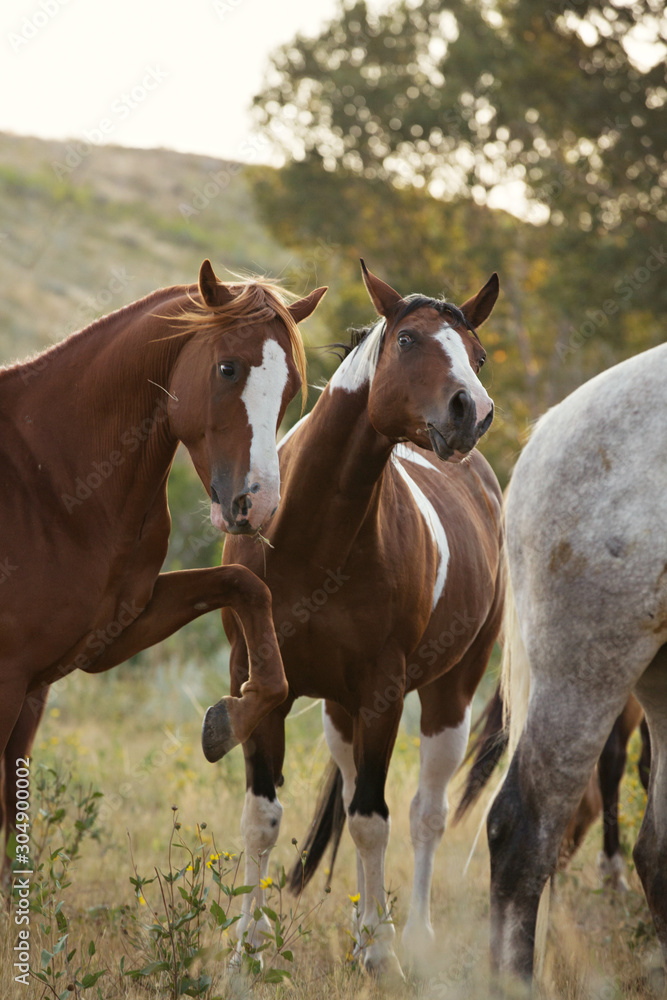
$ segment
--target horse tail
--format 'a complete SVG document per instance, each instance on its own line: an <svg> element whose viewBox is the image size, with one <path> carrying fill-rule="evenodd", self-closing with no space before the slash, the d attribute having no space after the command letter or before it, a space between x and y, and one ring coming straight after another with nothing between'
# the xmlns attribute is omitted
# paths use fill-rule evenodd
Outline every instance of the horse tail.
<svg viewBox="0 0 667 1000"><path fill-rule="evenodd" d="M468 756L472 758L472 763L468 773L462 796L454 817L454 824L458 823L472 806L476 803L507 747L509 733L504 725L504 707L499 683L476 723L474 729L476 736Z"/></svg>
<svg viewBox="0 0 667 1000"><path fill-rule="evenodd" d="M324 779L313 819L299 858L288 875L289 888L295 895L300 893L313 876L330 842L333 843L327 885L329 885L332 877L336 857L346 818L343 800L343 781L341 771L332 759Z"/></svg>
<svg viewBox="0 0 667 1000"><path fill-rule="evenodd" d="M506 590L502 629L503 650L501 668L500 698L504 707L503 712L504 727L508 732L508 747L511 758L517 745L527 717L530 694L530 666L526 649L520 630L509 566L505 554L505 568Z"/></svg>

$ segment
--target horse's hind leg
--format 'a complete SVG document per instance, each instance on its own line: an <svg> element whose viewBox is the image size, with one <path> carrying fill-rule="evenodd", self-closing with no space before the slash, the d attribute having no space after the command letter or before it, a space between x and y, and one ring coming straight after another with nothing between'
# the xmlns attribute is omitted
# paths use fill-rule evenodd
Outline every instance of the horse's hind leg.
<svg viewBox="0 0 667 1000"><path fill-rule="evenodd" d="M453 669L418 690L421 703L419 785L410 807L411 838L414 854L414 876L409 913L402 937L405 953L416 965L432 956L435 937L430 914L431 887L435 855L444 833L448 811L447 788L464 759L470 731L471 704L474 693L488 663L500 622L500 600L470 648Z"/></svg>
<svg viewBox="0 0 667 1000"><path fill-rule="evenodd" d="M598 764L598 777L603 800L603 849L598 858L598 866L601 876L609 881L612 888L624 891L629 888L625 876L625 863L621 854L618 817L619 799L619 787L624 773L627 757L627 747L629 739L641 719L642 711L635 697L631 696L615 723L602 751Z"/></svg>
<svg viewBox="0 0 667 1000"><path fill-rule="evenodd" d="M564 672L558 659L536 671L536 656L532 661L534 686L527 719L505 781L490 811L487 828L491 860L491 944L493 966L500 971L508 971L528 980L532 977L537 912L544 885L556 869L560 845L568 822L581 798L606 738L627 697L627 690L590 686L585 661ZM551 657L557 656L556 642L545 646Z"/></svg>
<svg viewBox="0 0 667 1000"><path fill-rule="evenodd" d="M665 959L667 964L667 644L660 650L637 684L636 694L646 714L651 744L651 761L647 807L634 852L635 867L641 879Z"/></svg>
<svg viewBox="0 0 667 1000"><path fill-rule="evenodd" d="M324 701L322 710L324 734L330 752L341 773L343 781L343 801L346 816L355 791L357 775L353 749L353 726L352 719L342 707L333 702ZM354 937L356 943L352 958L359 958L362 945L362 936L360 919L365 907L365 886L362 861L358 849L356 853L357 877L357 885L359 897L354 907L353 917Z"/></svg>
<svg viewBox="0 0 667 1000"><path fill-rule="evenodd" d="M410 827L414 858L414 872L409 914L402 936L402 941L406 957L412 962L418 964L432 957L435 936L430 917L430 896L435 854L444 833L448 811L447 790L450 781L464 759L470 730L470 704L440 702L440 707L452 716L435 732L423 717L430 715L428 700L440 701L440 693L433 690L438 682L421 690L422 706L419 783L410 807Z"/></svg>

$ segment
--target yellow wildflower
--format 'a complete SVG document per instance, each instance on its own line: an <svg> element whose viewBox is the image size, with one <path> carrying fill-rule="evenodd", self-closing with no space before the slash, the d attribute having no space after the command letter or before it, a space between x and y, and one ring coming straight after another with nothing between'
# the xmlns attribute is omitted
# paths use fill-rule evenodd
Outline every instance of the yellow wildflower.
<svg viewBox="0 0 667 1000"><path fill-rule="evenodd" d="M266 889L270 887L273 883L272 877L268 877L260 880L260 886L262 889Z"/></svg>

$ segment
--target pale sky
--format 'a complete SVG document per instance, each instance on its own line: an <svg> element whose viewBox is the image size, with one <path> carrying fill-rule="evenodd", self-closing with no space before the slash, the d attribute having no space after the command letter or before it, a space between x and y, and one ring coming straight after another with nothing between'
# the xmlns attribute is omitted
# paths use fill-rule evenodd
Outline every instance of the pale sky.
<svg viewBox="0 0 667 1000"><path fill-rule="evenodd" d="M247 109L261 86L271 50L299 33L313 34L337 12L337 0L69 0L2 0L0 7L0 130L49 138L86 138L128 146L149 147L163 146L184 152L203 153L223 158L253 160L266 159L266 149L248 144L253 129Z"/></svg>

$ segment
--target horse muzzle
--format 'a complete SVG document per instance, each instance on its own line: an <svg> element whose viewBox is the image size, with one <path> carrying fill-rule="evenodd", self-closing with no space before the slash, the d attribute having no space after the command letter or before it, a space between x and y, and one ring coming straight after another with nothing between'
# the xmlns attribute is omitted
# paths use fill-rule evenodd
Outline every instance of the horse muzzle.
<svg viewBox="0 0 667 1000"><path fill-rule="evenodd" d="M242 491L237 493L227 502L222 499L219 491L211 483L211 521L214 526L225 533L237 535L257 533L274 512L280 500L279 492L269 489L263 489L260 483L255 482Z"/></svg>
<svg viewBox="0 0 667 1000"><path fill-rule="evenodd" d="M457 453L463 455L471 451L492 423L494 411L492 402L482 419L478 421L478 412L476 404L469 392L465 389L459 389L450 400L446 417L442 422L428 422L426 426L433 450L441 460L446 461Z"/></svg>

